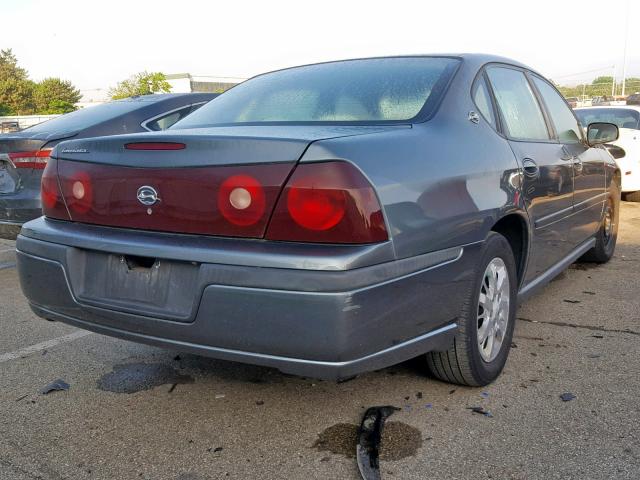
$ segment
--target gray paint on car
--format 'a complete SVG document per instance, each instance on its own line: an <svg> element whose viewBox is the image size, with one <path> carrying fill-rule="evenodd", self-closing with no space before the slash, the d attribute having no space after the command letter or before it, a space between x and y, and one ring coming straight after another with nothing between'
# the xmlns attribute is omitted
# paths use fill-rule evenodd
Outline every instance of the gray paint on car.
<svg viewBox="0 0 640 480"><path fill-rule="evenodd" d="M37 314L109 334L154 344L172 346L208 355L273 366L292 373L335 378L391 364L434 349L447 349L461 304L475 274L475 266L485 238L498 221L512 215L526 228L520 289L523 300L591 246L602 215L604 203L618 179L614 160L600 147L573 152L570 162L582 161L576 198L564 194L559 156L564 151L559 141L529 142L510 140L498 124L498 132L481 116L476 123L469 114L478 110L471 97L472 84L486 65L526 66L494 56L460 55L461 63L436 113L426 122L384 126L253 126L221 127L66 142L54 153L62 158L76 158L58 151L62 148L90 150L88 155L78 155L78 160L125 165L143 154L114 154L126 141L158 139L183 142L188 146L182 153L166 152L148 158L148 166L190 166L295 161L302 163L341 159L354 165L371 181L382 206L390 241L373 246L333 246L264 241L260 239L221 239L80 225L40 219L25 225L17 244L22 287ZM82 262L71 262L74 250L94 247L109 255L145 255L197 263L199 311L176 320L158 319L136 303L123 307L89 305L76 298L84 280L75 270ZM537 161L546 181L528 184L523 171L524 160L533 158ZM43 280L42 268L46 268L56 287ZM415 271L402 270L414 262ZM439 260L425 265L425 257Z"/></svg>

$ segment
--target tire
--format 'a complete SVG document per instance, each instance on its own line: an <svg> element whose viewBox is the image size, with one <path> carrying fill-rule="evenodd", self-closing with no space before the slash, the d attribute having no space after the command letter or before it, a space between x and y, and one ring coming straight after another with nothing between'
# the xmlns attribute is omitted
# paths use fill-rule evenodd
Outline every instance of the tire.
<svg viewBox="0 0 640 480"><path fill-rule="evenodd" d="M491 231L487 238L468 294L458 320L458 328L452 348L445 352L431 352L426 355L428 369L437 379L451 383L470 386L481 386L489 384L497 378L503 369L511 346L516 314L518 285L514 255L506 237ZM486 274L491 275L489 265L499 266L500 276L508 279L508 286L502 289L502 298L508 292L508 306L501 308L502 315L498 317L506 320L500 345L492 349L491 355L487 355L488 342L491 336L487 335L487 341L480 347L479 331L485 323L490 328L492 315L490 311L481 307L481 296L485 291L484 298L490 298L490 293L487 288ZM496 303L484 301L487 305Z"/></svg>
<svg viewBox="0 0 640 480"><path fill-rule="evenodd" d="M630 202L640 202L640 191L636 191L634 192L628 192L624 194L624 200Z"/></svg>
<svg viewBox="0 0 640 480"><path fill-rule="evenodd" d="M604 211L602 223L596 235L596 245L582 256L579 261L583 262L604 263L608 262L614 255L617 239L619 216L619 203L612 198L609 198Z"/></svg>

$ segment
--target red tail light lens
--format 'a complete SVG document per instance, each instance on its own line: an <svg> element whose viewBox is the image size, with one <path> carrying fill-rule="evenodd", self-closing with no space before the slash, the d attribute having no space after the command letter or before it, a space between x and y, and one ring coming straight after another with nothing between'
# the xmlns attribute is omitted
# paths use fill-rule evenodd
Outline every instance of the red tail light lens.
<svg viewBox="0 0 640 480"><path fill-rule="evenodd" d="M267 231L266 238L276 240L328 243L372 243L384 241L388 238L380 205L373 189L364 176L351 164L344 162L298 164L280 198Z"/></svg>
<svg viewBox="0 0 640 480"><path fill-rule="evenodd" d="M68 220L69 216L60 189L57 176L57 164L56 160L52 159L48 163L43 173L41 181L41 198L44 215L51 218L64 219Z"/></svg>
<svg viewBox="0 0 640 480"><path fill-rule="evenodd" d="M73 173L62 185L64 198L66 199L67 205L72 213L78 213L82 214L87 212L92 208L93 194L93 188L91 178L87 172L80 170Z"/></svg>
<svg viewBox="0 0 640 480"><path fill-rule="evenodd" d="M39 151L19 152L14 152L8 153L9 157L16 168L45 169L51 153L51 149L44 149Z"/></svg>
<svg viewBox="0 0 640 480"><path fill-rule="evenodd" d="M147 230L251 238L263 238L270 217L281 189L293 168L294 163L248 165L166 168L151 167L143 168L61 160L57 160L57 173L65 202L73 221L100 225ZM147 203L139 196L142 188L155 192L153 201Z"/></svg>
<svg viewBox="0 0 640 480"><path fill-rule="evenodd" d="M218 207L224 218L235 225L242 226L247 226L252 225L259 221L264 215L266 204L265 193L261 184L254 177L240 174L232 176L226 179L221 185L218 194Z"/></svg>

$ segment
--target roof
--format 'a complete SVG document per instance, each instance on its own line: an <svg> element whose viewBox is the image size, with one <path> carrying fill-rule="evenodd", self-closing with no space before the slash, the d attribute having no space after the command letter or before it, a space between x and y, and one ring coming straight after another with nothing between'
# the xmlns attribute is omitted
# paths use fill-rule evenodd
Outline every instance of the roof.
<svg viewBox="0 0 640 480"><path fill-rule="evenodd" d="M154 94L142 95L134 96L122 99L116 100L114 101L121 102L148 102L150 103L157 102L171 98L175 98L187 96L199 97L208 94L201 92L194 92L190 93L170 93Z"/></svg>
<svg viewBox="0 0 640 480"><path fill-rule="evenodd" d="M353 61L360 60L369 60L391 58L405 58L426 57L449 58L458 58L462 60L473 68L478 68L487 63L505 63L527 69L539 74L536 70L522 63L515 60L497 55L480 53L440 53L434 54L421 53L417 54L395 55L372 57L365 57L326 61L309 64L298 65L261 73L255 76L260 76L268 73L315 65Z"/></svg>

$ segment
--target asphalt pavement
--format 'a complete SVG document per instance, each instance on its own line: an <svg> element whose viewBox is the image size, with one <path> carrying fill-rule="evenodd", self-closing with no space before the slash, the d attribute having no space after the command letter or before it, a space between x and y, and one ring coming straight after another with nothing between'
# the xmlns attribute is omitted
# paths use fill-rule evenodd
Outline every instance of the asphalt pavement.
<svg viewBox="0 0 640 480"><path fill-rule="evenodd" d="M445 384L428 377L420 359L338 383L288 376L275 370L203 358L111 338L36 318L21 293L10 240L0 241L0 479L98 479L201 480L225 478L250 479L359 479L355 456L355 433L366 407L391 404L402 409L390 417L383 434L381 467L382 479L640 479L640 245L640 204L623 203L620 232L616 257L607 265L576 264L519 309L513 347L502 377L486 388L467 388ZM64 380L69 389L42 394L43 389L56 380ZM472 412L471 407L482 407L490 416Z"/></svg>

